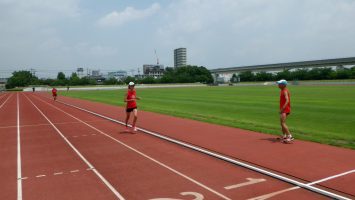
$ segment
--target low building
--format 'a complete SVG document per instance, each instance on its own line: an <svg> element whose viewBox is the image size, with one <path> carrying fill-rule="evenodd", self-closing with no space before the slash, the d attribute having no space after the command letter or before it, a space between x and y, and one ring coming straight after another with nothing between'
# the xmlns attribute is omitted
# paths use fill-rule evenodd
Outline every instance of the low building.
<svg viewBox="0 0 355 200"><path fill-rule="evenodd" d="M348 58L341 58L321 60L304 61L296 62L283 63L269 64L260 65L246 66L223 68L212 69L208 71L210 71L215 81L220 82L228 82L234 74L238 74L242 72L249 71L255 73L262 72L275 73L286 70L309 69L323 67L336 67L338 70L348 65L355 65L355 57L350 57Z"/></svg>
<svg viewBox="0 0 355 200"><path fill-rule="evenodd" d="M107 77L110 79L110 78L114 78L118 80L122 80L128 76L126 71L120 70L121 71L109 72Z"/></svg>
<svg viewBox="0 0 355 200"><path fill-rule="evenodd" d="M6 86L7 80L6 78L0 78L0 92L5 90L6 89L5 86Z"/></svg>
<svg viewBox="0 0 355 200"><path fill-rule="evenodd" d="M144 77L151 76L149 77L159 78L163 76L165 71L164 65L158 65L160 64L153 65L149 64L145 64L144 66L143 64L143 75Z"/></svg>

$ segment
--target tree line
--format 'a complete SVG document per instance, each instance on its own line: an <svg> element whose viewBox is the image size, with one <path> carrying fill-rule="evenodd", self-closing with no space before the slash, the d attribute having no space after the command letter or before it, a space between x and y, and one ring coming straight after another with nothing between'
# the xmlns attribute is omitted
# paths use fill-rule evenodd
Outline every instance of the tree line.
<svg viewBox="0 0 355 200"><path fill-rule="evenodd" d="M275 74L266 72L262 72L254 73L250 71L240 72L239 77L241 82L252 81L273 81L282 79L291 80L321 80L344 79L355 79L355 66L351 68L341 68L334 70L331 68L324 68L302 69L298 69L294 71L286 70L279 72ZM235 83L238 79L236 74L234 74L230 81Z"/></svg>
<svg viewBox="0 0 355 200"><path fill-rule="evenodd" d="M173 68L167 68L163 76L159 78L149 77L141 78L137 78L129 76L121 80L117 80L116 78L110 78L103 81L102 84L109 85L114 85L127 84L132 81L139 83L145 84L164 83L192 83L196 82L205 83L212 83L213 79L211 73L205 67L191 66L183 66L185 67ZM8 80L6 86L7 89L18 87L25 87L31 85L38 85L61 86L65 86L69 85L73 86L80 85L95 85L97 84L96 80L89 77L84 77L80 78L76 73L72 73L70 77L67 78L63 72L58 72L57 78L53 79L40 79L29 71L24 70L22 71L17 71L13 72L12 76Z"/></svg>

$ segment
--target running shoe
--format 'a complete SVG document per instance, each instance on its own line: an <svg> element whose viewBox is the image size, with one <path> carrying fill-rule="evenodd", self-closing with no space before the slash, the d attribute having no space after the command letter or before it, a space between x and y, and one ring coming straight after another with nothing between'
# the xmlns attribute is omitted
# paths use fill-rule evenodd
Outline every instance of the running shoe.
<svg viewBox="0 0 355 200"><path fill-rule="evenodd" d="M285 135L281 135L275 139L282 141L286 139L287 137Z"/></svg>
<svg viewBox="0 0 355 200"><path fill-rule="evenodd" d="M135 127L133 127L133 131L137 131L137 128Z"/></svg>
<svg viewBox="0 0 355 200"><path fill-rule="evenodd" d="M282 141L285 143L289 144L295 139L293 137L288 137Z"/></svg>

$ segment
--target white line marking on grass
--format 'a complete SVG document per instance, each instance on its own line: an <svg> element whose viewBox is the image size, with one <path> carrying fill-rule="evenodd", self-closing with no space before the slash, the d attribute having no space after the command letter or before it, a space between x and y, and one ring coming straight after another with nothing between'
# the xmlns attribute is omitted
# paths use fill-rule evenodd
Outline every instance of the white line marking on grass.
<svg viewBox="0 0 355 200"><path fill-rule="evenodd" d="M49 119L34 103L25 95L25 96L30 102L41 114L52 126L63 139L75 152L87 165L90 168L94 168L92 164L73 146L67 138L65 138L61 131L52 123ZM95 169L93 169L94 172L103 182L115 195L118 199L123 200L124 200L124 198L99 172Z"/></svg>
<svg viewBox="0 0 355 200"><path fill-rule="evenodd" d="M17 179L18 177L17 184L17 198L18 200L22 200L22 181L21 160L21 147L20 130L20 116L19 99L19 95L17 92Z"/></svg>
<svg viewBox="0 0 355 200"><path fill-rule="evenodd" d="M284 176L273 173L268 171L248 164L228 157L221 154L215 153L210 151L190 144L174 139L159 134L151 131L146 130L142 128L136 128L142 132L159 138L168 141L185 147L205 154L228 162L251 170L283 181L292 184L326 196L333 198L344 200L350 200L349 198L315 187L289 178ZM62 101L56 101L58 102L71 107L84 111L116 123L123 125L126 123L111 118L94 112ZM52 106L51 104L47 103L48 104Z"/></svg>
<svg viewBox="0 0 355 200"><path fill-rule="evenodd" d="M188 180L218 196L226 200L231 200L231 199L218 192L207 186L188 176L176 170L153 158L134 148L109 135L100 130L93 126L68 113L38 98L41 101L64 113L73 118L79 121L98 132L99 133L111 139L125 147L150 160L163 167L180 176Z"/></svg>
<svg viewBox="0 0 355 200"><path fill-rule="evenodd" d="M278 191L271 193L256 197L248 199L249 200L262 200L270 198L283 193L298 189L302 188L300 187L296 186L298 187L293 187L286 189ZM355 172L355 169L343 173L321 179L317 181L312 182L305 185L309 185L309 186L317 184L323 182L340 177L340 176L344 176Z"/></svg>

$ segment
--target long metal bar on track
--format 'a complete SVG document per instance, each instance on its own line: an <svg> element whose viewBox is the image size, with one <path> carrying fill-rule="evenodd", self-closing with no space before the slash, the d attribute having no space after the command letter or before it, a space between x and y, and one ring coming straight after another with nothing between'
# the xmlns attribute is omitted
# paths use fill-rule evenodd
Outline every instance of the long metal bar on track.
<svg viewBox="0 0 355 200"><path fill-rule="evenodd" d="M161 139L177 144L182 146L202 153L231 163L260 173L269 176L283 181L300 187L314 192L325 196L341 200L351 200L351 199L331 192L314 187L286 177L268 171L239 161L233 159L223 155L216 153L210 151L190 144L174 139L159 134L142 128L137 128L138 130ZM125 123L111 118L94 112L74 105L58 100L56 101L63 104L80 110L94 115L108 120L125 126Z"/></svg>

